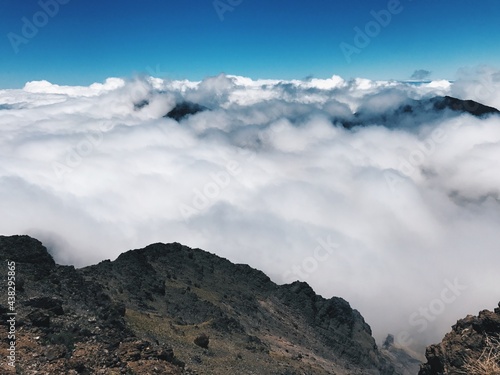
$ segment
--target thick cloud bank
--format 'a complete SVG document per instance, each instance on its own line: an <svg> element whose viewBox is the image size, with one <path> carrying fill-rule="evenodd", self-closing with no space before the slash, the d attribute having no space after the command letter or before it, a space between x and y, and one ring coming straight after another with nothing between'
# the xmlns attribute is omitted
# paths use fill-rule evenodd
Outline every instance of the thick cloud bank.
<svg viewBox="0 0 500 375"><path fill-rule="evenodd" d="M457 318L495 305L500 299L499 284L500 244L500 115L477 117L447 110L412 113L409 121L382 126L374 120L412 101L446 95L475 100L500 109L500 73L488 68L463 72L458 82L437 81L422 84L363 80L346 81L339 77L304 81L252 80L242 77L220 75L196 82L140 78L132 80L113 79L86 87L57 86L45 81L27 83L23 90L0 90L0 200L2 207L1 234L30 234L44 241L59 262L81 266L117 256L120 252L155 242L178 242L212 251L233 261L247 263L268 273L278 284L303 279L324 296L341 295L364 315L379 340L390 331L401 344L419 345L439 340ZM195 103L208 109L176 121L163 117L181 102ZM347 130L342 124L353 120L356 112L367 122Z"/></svg>

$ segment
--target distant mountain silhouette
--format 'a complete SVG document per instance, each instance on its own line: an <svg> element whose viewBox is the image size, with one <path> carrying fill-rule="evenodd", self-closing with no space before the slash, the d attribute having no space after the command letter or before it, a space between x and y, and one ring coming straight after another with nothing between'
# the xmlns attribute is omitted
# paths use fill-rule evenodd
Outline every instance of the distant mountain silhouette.
<svg viewBox="0 0 500 375"><path fill-rule="evenodd" d="M207 110L208 108L192 102L186 101L179 103L170 111L163 117L170 118L179 121L191 115Z"/></svg>
<svg viewBox="0 0 500 375"><path fill-rule="evenodd" d="M500 113L500 111L493 107L487 106L472 100L463 100L448 96L443 97L435 97L428 100L433 103L434 109L439 110L449 109L453 111L469 113L470 114L479 117L485 115L492 114L496 114Z"/></svg>
<svg viewBox="0 0 500 375"><path fill-rule="evenodd" d="M437 96L435 97L418 100L410 100L395 109L388 110L384 112L379 112L369 111L361 107L357 113L351 118L334 118L333 121L337 123L341 123L344 127L350 129L356 126L366 126L375 124L385 126L391 128L409 128L420 124L423 122L429 122L441 119L446 115L446 111L450 111L458 113L468 113L474 116L479 117L487 115L500 113L498 109L481 104L472 100L463 100L448 96Z"/></svg>

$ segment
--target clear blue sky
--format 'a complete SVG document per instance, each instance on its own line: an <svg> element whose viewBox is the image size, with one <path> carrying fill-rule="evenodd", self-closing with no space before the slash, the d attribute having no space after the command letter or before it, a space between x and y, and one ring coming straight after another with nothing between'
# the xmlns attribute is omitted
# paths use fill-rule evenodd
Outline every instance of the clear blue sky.
<svg viewBox="0 0 500 375"><path fill-rule="evenodd" d="M497 66L500 61L500 2L496 0L467 1L463 0L400 0L402 10L370 40L369 45L352 55L349 64L339 46L343 42L354 46L355 27L362 29L374 18L369 12L388 8L388 1L280 0L244 0L231 11L226 12L222 22L214 7L214 0L118 0L58 0L65 3L53 17L49 16L46 25L38 0L0 0L0 88L21 87L26 81L45 79L58 84L88 84L111 76L128 77L138 73L153 73L159 66L156 76L197 79L222 72L260 78L302 78L309 76L324 78L336 74L347 78L360 76L375 79L408 79L415 70L424 69L432 72L431 78L453 78L458 67L485 64ZM23 16L31 22L37 13L39 26L36 35L25 38L15 51L8 35L12 32L22 38ZM239 0L219 0L219 3L234 4ZM49 3L56 0L40 0Z"/></svg>

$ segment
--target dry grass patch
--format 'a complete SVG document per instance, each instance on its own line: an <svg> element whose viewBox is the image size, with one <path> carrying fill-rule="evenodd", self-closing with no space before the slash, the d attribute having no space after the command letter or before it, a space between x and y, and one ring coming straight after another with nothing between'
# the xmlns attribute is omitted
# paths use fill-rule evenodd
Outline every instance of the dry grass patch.
<svg viewBox="0 0 500 375"><path fill-rule="evenodd" d="M467 358L463 373L470 375L500 375L500 342L499 338L495 337L487 336L485 340L486 341L486 345L481 354L479 358L476 359L471 357Z"/></svg>

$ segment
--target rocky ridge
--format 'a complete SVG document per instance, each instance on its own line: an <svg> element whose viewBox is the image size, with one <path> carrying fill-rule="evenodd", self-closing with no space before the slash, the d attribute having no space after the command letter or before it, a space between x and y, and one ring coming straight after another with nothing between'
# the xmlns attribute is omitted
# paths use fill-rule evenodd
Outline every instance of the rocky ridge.
<svg viewBox="0 0 500 375"><path fill-rule="evenodd" d="M279 286L273 283L265 274L246 265L239 265L199 249L193 249L177 244L154 244L142 249L129 251L120 255L115 261L104 261L96 265L80 269L56 264L46 249L38 240L25 236L0 237L0 259L16 261L16 289L17 335L16 358L18 373L29 374L260 374L280 375L317 374L403 374L377 346L363 317L344 300L337 297L326 299L315 294L308 284L300 282ZM0 336L6 338L8 329L6 300L0 303L1 317ZM2 359L7 353L8 343L3 338L1 350ZM1 267L0 274L5 281L8 267ZM1 294L5 295L6 282L1 284ZM3 372L10 368L2 362Z"/></svg>

